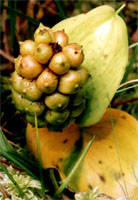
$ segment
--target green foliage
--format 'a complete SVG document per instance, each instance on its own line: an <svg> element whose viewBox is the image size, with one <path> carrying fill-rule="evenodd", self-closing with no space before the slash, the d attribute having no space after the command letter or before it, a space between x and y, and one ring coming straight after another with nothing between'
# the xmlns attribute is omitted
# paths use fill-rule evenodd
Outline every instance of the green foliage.
<svg viewBox="0 0 138 200"><path fill-rule="evenodd" d="M4 199L2 193L0 193L0 200L4 200L2 199L9 200L23 200L21 199L28 200L38 200L42 199L41 196L42 198L41 192L42 188L41 187L41 183L37 180L34 179L30 176L23 172L16 170L11 166L10 165L7 169L7 172L5 173L1 171L0 174L0 183L5 190L10 194L10 196ZM11 181L11 177L15 180L15 183L14 183ZM10 177L7 175L10 174ZM23 195L20 194L22 194L23 192ZM18 188L17 186L18 184ZM19 189L20 187L20 191ZM21 192L22 190L22 193Z"/></svg>

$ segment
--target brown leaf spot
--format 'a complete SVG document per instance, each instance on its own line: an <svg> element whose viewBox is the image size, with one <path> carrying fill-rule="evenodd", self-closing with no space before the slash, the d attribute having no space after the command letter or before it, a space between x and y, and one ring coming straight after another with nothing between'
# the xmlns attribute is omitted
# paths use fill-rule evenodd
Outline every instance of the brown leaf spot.
<svg viewBox="0 0 138 200"><path fill-rule="evenodd" d="M126 115L125 117L123 114L122 119L126 119Z"/></svg>
<svg viewBox="0 0 138 200"><path fill-rule="evenodd" d="M63 144L67 143L68 141L68 139L65 139L63 142Z"/></svg>
<svg viewBox="0 0 138 200"><path fill-rule="evenodd" d="M106 54L105 53L104 58L107 58L109 56Z"/></svg>
<svg viewBox="0 0 138 200"><path fill-rule="evenodd" d="M106 181L105 182L105 177L103 175L99 175L100 180L105 183Z"/></svg>
<svg viewBox="0 0 138 200"><path fill-rule="evenodd" d="M99 160L98 163L101 164L104 162L101 160Z"/></svg>
<svg viewBox="0 0 138 200"><path fill-rule="evenodd" d="M93 188L91 184L88 184L88 187L91 191Z"/></svg>

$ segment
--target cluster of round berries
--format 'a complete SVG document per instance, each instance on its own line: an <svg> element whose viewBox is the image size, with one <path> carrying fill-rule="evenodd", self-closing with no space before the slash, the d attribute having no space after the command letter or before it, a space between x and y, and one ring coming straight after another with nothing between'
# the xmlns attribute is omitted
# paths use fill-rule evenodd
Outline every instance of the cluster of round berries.
<svg viewBox="0 0 138 200"><path fill-rule="evenodd" d="M30 40L27 40L23 42L20 42L20 54L15 60L15 70L12 75L12 97L17 109L26 113L26 118L30 123L34 124L34 118L35 112L38 117L38 125L43 126L47 125L58 126L77 118L81 114L85 108L85 100L83 92L82 87L87 81L88 77L88 72L84 67L80 66L83 62L84 58L83 52L81 46L75 43L69 44L67 34L62 30L54 32L49 28L41 24L36 30L34 34L34 41Z"/></svg>

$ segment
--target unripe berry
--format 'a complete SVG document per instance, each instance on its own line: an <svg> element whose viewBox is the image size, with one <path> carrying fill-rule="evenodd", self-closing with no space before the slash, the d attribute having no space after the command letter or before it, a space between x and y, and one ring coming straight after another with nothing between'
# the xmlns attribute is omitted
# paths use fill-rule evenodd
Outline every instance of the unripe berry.
<svg viewBox="0 0 138 200"><path fill-rule="evenodd" d="M23 96L28 99L32 101L35 101L39 99L42 95L42 91L37 87L36 80L32 80L34 81L27 79L23 79L21 87L22 87Z"/></svg>
<svg viewBox="0 0 138 200"><path fill-rule="evenodd" d="M52 71L47 68L39 75L39 76L37 80L37 85L40 90L46 93L53 93L55 90L57 86L58 82L58 78Z"/></svg>
<svg viewBox="0 0 138 200"><path fill-rule="evenodd" d="M25 109L25 112L30 115L35 115L35 112L37 116L41 115L43 112L45 108L45 107L44 103L40 102L33 102L25 98L23 100L23 105Z"/></svg>
<svg viewBox="0 0 138 200"><path fill-rule="evenodd" d="M46 44L42 43L44 44L39 44L35 47L34 52L34 57L38 62L42 64L46 64L52 56L53 54L53 53L52 49L50 45Z"/></svg>
<svg viewBox="0 0 138 200"><path fill-rule="evenodd" d="M43 70L43 69L42 65L37 62L32 55L28 55L28 56L21 57L23 56L18 56L17 60L16 58L15 61L15 68L18 74L25 78L30 79L36 78Z"/></svg>
<svg viewBox="0 0 138 200"><path fill-rule="evenodd" d="M85 107L85 100L83 100L83 102L78 106L74 106L72 109L71 113L71 117L77 117L84 111Z"/></svg>
<svg viewBox="0 0 138 200"><path fill-rule="evenodd" d="M54 32L55 42L62 46L63 47L67 45L68 43L68 37L66 33L63 31L65 30L62 30Z"/></svg>
<svg viewBox="0 0 138 200"><path fill-rule="evenodd" d="M12 74L11 79L13 88L17 91L17 92L22 93L22 83L23 79L20 75L19 76L15 70Z"/></svg>
<svg viewBox="0 0 138 200"><path fill-rule="evenodd" d="M69 59L71 64L71 67L75 67L73 68L79 67L82 63L84 59L84 55L82 49L80 45L73 43L74 44L70 44L62 48L64 49L62 50Z"/></svg>
<svg viewBox="0 0 138 200"><path fill-rule="evenodd" d="M46 113L45 117L46 121L53 125L57 125L61 124L66 121L69 116L69 110L65 109L67 110L64 110L59 112L48 110Z"/></svg>
<svg viewBox="0 0 138 200"><path fill-rule="evenodd" d="M59 111L65 109L67 106L69 102L70 97L59 93L57 92L50 95L51 96L46 96L45 101L46 106L50 109L55 111Z"/></svg>
<svg viewBox="0 0 138 200"><path fill-rule="evenodd" d="M17 91L12 88L12 99L16 108L21 111L24 111L23 98L21 94L17 92L15 92Z"/></svg>
<svg viewBox="0 0 138 200"><path fill-rule="evenodd" d="M60 53L55 54L52 58L48 67L55 73L59 75L63 75L64 74L68 71L70 67L70 63L68 57L62 52L58 52Z"/></svg>
<svg viewBox="0 0 138 200"><path fill-rule="evenodd" d="M81 77L81 87L87 83L89 75L87 69L84 67L79 67L77 71L77 73L78 71Z"/></svg>
<svg viewBox="0 0 138 200"><path fill-rule="evenodd" d="M35 46L35 42L31 40L25 40L24 42L20 42L20 54L23 56L29 55L33 55L33 53Z"/></svg>
<svg viewBox="0 0 138 200"><path fill-rule="evenodd" d="M77 93L80 87L80 83L81 79L80 80L80 75L77 71L71 70L68 71L68 72L60 77L58 91L64 94L73 94Z"/></svg>
<svg viewBox="0 0 138 200"><path fill-rule="evenodd" d="M49 44L50 43L54 42L54 34L51 29L41 24L40 24L38 28L36 30L34 34L34 39L36 44L45 43Z"/></svg>
<svg viewBox="0 0 138 200"><path fill-rule="evenodd" d="M79 93L75 93L77 94L73 95L74 97L72 103L73 106L77 106L81 104L83 102L84 98L84 91L85 90L81 89L77 92Z"/></svg>

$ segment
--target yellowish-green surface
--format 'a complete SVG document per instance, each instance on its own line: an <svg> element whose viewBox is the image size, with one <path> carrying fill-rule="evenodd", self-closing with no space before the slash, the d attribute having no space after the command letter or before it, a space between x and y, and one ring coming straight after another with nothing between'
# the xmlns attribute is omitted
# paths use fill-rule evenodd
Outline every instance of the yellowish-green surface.
<svg viewBox="0 0 138 200"><path fill-rule="evenodd" d="M97 123L103 115L110 101L114 95L124 74L125 70L128 60L128 41L126 25L125 24L121 17L117 15L112 7L106 6L101 6L94 9L86 14L82 14L62 21L56 25L52 29L53 31L60 30L64 29L69 37L69 43L77 43L82 45L85 57L84 62L81 64L86 67L91 75L87 84L85 87L86 97L89 99L87 107L81 118L77 122L82 126L88 126Z"/></svg>
<svg viewBox="0 0 138 200"><path fill-rule="evenodd" d="M42 160L42 164L44 168L54 167L58 170L63 180L69 173L82 152L92 137L95 134L95 140L83 161L75 173L70 182L69 185L73 187L79 191L88 191L92 188L98 186L99 190L112 197L117 198L129 195L129 196L133 195L138 185L137 179L138 177L138 147L137 143L138 139L138 124L136 120L131 116L125 112L119 110L112 109L112 111L108 108L102 119L96 124L87 128L82 128L77 125L73 124L67 129L62 132L54 132L50 131L46 128L39 128L40 147ZM35 156L37 158L36 132L34 128L29 124L28 125L26 134L28 146ZM114 128L112 127L111 118L111 113L112 113ZM134 200L136 200L136 194L135 196Z"/></svg>

